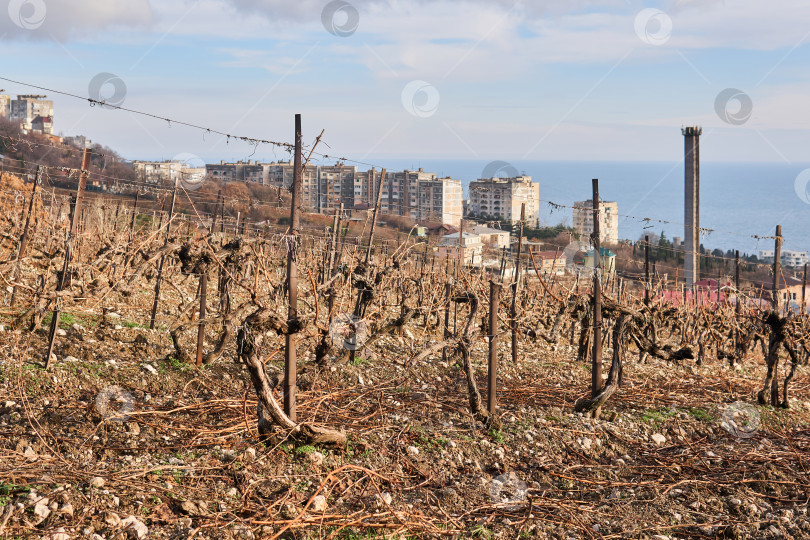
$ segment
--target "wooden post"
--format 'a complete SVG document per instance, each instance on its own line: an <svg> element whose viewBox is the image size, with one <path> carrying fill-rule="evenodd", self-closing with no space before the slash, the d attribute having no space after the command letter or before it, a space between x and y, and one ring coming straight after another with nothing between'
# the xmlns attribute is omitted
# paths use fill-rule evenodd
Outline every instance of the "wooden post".
<svg viewBox="0 0 810 540"><path fill-rule="evenodd" d="M645 235L645 281L644 304L649 306L650 300L650 279L649 258L650 244L649 239L649 235Z"/></svg>
<svg viewBox="0 0 810 540"><path fill-rule="evenodd" d="M62 271L57 282L56 292L59 292L63 290L70 271L70 266L72 237L71 232L75 219L76 196L74 196L71 202L70 221L70 229L68 229L65 240L65 251ZM61 299L57 296L55 300L55 305L49 330L48 346L47 351L45 356L44 367L47 370L50 364L50 359L54 349L55 338L61 311Z"/></svg>
<svg viewBox="0 0 810 540"><path fill-rule="evenodd" d="M129 241L131 242L133 237L133 233L136 220L138 203L139 199L139 191L136 191L135 199L132 212L133 212L131 221L130 225L129 236Z"/></svg>
<svg viewBox="0 0 810 540"><path fill-rule="evenodd" d="M214 234L218 216L219 211L219 207L221 203L222 195L222 190L219 188L214 209L212 213L212 221L210 231L210 236Z"/></svg>
<svg viewBox="0 0 810 540"><path fill-rule="evenodd" d="M459 223L459 238L458 245L457 262L457 266L456 277L458 277L458 272L464 263L464 258L463 254L464 248L463 236L464 232L464 219L462 218Z"/></svg>
<svg viewBox="0 0 810 540"><path fill-rule="evenodd" d="M490 415L495 415L497 404L497 382L498 360L497 352L498 336L498 312L500 292L500 285L493 280L490 280L490 298L489 331L490 335L488 363L488 401L487 408Z"/></svg>
<svg viewBox="0 0 810 540"><path fill-rule="evenodd" d="M343 210L343 203L341 203L339 209L336 213L333 222L333 232L330 246L329 257L327 267L324 273L324 282L325 282L332 277L333 269L335 265L336 251L339 237L340 221Z"/></svg>
<svg viewBox="0 0 810 540"><path fill-rule="evenodd" d="M150 319L150 330L154 329L157 309L158 308L163 268L166 256L164 252L160 257L158 265L158 269L155 286L153 304ZM176 198L177 188L177 181L175 181L170 207L169 219L168 219L164 245L165 248L168 244ZM161 214L161 222L162 220L162 212Z"/></svg>
<svg viewBox="0 0 810 540"><path fill-rule="evenodd" d="M445 297L447 304L444 315L444 326L443 335L445 340L450 336L449 323L450 308L452 292L452 286L448 281L445 285ZM442 352L444 362L448 362L447 352L447 348L445 347Z"/></svg>
<svg viewBox="0 0 810 540"><path fill-rule="evenodd" d="M200 296L199 313L198 326L197 345L196 360L195 364L198 368L202 365L204 341L205 335L207 291L207 284L208 280L207 269L205 269L200 277Z"/></svg>
<svg viewBox="0 0 810 540"><path fill-rule="evenodd" d="M740 282L740 263L739 250L735 250L735 277L736 299L737 299L735 309L736 318L739 319L742 307L741 305Z"/></svg>
<svg viewBox="0 0 810 540"><path fill-rule="evenodd" d="M87 171L89 170L91 153L89 148L85 148L83 154L81 166L81 171L78 183L76 197L74 212L74 216L80 215L82 206L83 198L86 186L87 178ZM71 224L71 236L76 238L78 227L78 220L73 220Z"/></svg>
<svg viewBox="0 0 810 540"><path fill-rule="evenodd" d="M28 240L28 232L30 224L31 215L32 215L39 175L40 167L37 166L31 193L31 197L28 208L22 233L20 239L17 258L17 264L15 270L15 282L17 277L19 274L19 266L27 248ZM10 307L14 308L17 291L16 282L13 286L10 302Z"/></svg>
<svg viewBox="0 0 810 540"><path fill-rule="evenodd" d="M120 212L121 201L120 199L117 201L115 214L113 222L113 229L117 236L118 228L117 230L119 212Z"/></svg>
<svg viewBox="0 0 810 540"><path fill-rule="evenodd" d="M802 288L802 296L801 294L802 302L801 312L803 316L806 312L806 295L807 273L807 263L805 263L804 268Z"/></svg>
<svg viewBox="0 0 810 540"><path fill-rule="evenodd" d="M295 139L294 174L292 188L290 231L287 240L287 284L289 305L288 310L288 321L297 318L297 306L298 286L296 245L298 232L300 227L300 216L299 207L302 195L302 147L301 114L295 114ZM285 336L284 405L284 412L292 421L296 422L296 395L297 361L296 353L297 335L288 332Z"/></svg>
<svg viewBox="0 0 810 540"><path fill-rule="evenodd" d="M598 179L592 179L593 197L593 232L592 241L594 253L593 303L593 339L592 372L591 391L592 397L596 397L602 389L602 374L601 303L601 281L600 277L601 269L599 206L599 198Z"/></svg>
<svg viewBox="0 0 810 540"><path fill-rule="evenodd" d="M781 271L781 266L780 259L781 255L782 233L781 225L777 225L776 230L773 273L772 304L772 310L778 313L779 307L778 289L779 279L779 275Z"/></svg>
<svg viewBox="0 0 810 540"><path fill-rule="evenodd" d="M373 244L373 240L377 218L380 205L386 172L384 167L381 172L380 181L376 191L376 197L372 217L372 221L369 236L369 243L366 254L365 261L366 266L369 262ZM372 175L372 185L373 183L373 173Z"/></svg>
<svg viewBox="0 0 810 540"><path fill-rule="evenodd" d="M519 227L519 234L515 265L515 271L514 280L512 284L512 300L510 312L511 326L511 344L512 362L516 364L518 355L517 332L517 302L520 262L522 243L523 229L525 217L525 203L521 203L521 215Z"/></svg>

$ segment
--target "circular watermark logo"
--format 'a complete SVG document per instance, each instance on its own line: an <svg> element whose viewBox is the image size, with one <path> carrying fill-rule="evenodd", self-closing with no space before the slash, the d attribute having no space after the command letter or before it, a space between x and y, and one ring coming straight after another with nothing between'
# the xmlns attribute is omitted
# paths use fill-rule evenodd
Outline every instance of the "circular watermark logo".
<svg viewBox="0 0 810 540"><path fill-rule="evenodd" d="M347 350L358 350L365 342L369 336L368 327L367 323L355 315L343 313L334 318L329 330L330 336L335 347Z"/></svg>
<svg viewBox="0 0 810 540"><path fill-rule="evenodd" d="M117 422L123 422L127 421L134 406L134 399L132 395L118 386L116 385L106 387L97 395L95 400L96 408L105 420Z"/></svg>
<svg viewBox="0 0 810 540"><path fill-rule="evenodd" d="M810 204L810 167L800 172L797 176L794 182L794 188L797 195L805 204Z"/></svg>
<svg viewBox="0 0 810 540"><path fill-rule="evenodd" d="M19 27L26 30L35 30L42 26L46 17L47 9L44 0L10 0L8 7L8 13L12 22Z"/></svg>
<svg viewBox="0 0 810 540"><path fill-rule="evenodd" d="M489 494L493 502L497 504L506 504L519 505L526 501L528 489L527 484L523 482L516 472L512 471L500 475L494 478L489 485Z"/></svg>
<svg viewBox="0 0 810 540"><path fill-rule="evenodd" d="M715 100L715 110L719 118L726 123L737 126L744 124L750 119L753 109L753 102L749 95L741 90L734 88L727 88L719 93Z"/></svg>
<svg viewBox="0 0 810 540"><path fill-rule="evenodd" d="M333 0L327 4L322 11L321 16L322 24L329 33L339 37L348 37L355 33L359 25L359 13L353 5L343 0Z"/></svg>
<svg viewBox="0 0 810 540"><path fill-rule="evenodd" d="M205 183L206 175L205 163L203 159L194 154L188 153L180 153L173 157L171 166L177 168L172 170L172 178L176 177L180 186L187 191L196 191Z"/></svg>
<svg viewBox="0 0 810 540"><path fill-rule="evenodd" d="M417 117L423 118L427 118L433 115L437 112L440 100L440 96L438 91L435 86L427 82L419 80L415 80L408 83L404 88L401 95L401 100L404 107L409 113Z"/></svg>
<svg viewBox="0 0 810 540"><path fill-rule="evenodd" d="M645 43L657 46L662 45L670 39L672 31L673 25L671 17L663 11L653 8L648 8L640 11L636 16L634 22L634 26L635 32L639 39Z"/></svg>
<svg viewBox="0 0 810 540"><path fill-rule="evenodd" d="M563 254L565 258L566 270L569 274L585 277L593 277L595 270L593 245L588 241L578 240L574 240L567 245L563 250Z"/></svg>
<svg viewBox="0 0 810 540"><path fill-rule="evenodd" d="M126 98L127 88L125 82L119 77L113 73L102 72L93 77L90 82L88 88L89 97L96 101L101 102L102 106L109 108L114 108L122 106Z"/></svg>
<svg viewBox="0 0 810 540"><path fill-rule="evenodd" d="M725 407L722 411L720 419L720 426L733 436L739 438L749 438L754 436L758 430L761 424L761 420L759 412L755 406L745 402L737 401Z"/></svg>
<svg viewBox="0 0 810 540"><path fill-rule="evenodd" d="M479 178L485 179L496 178L514 178L520 176L520 174L517 169L510 163L503 161L497 160L491 162L485 166Z"/></svg>

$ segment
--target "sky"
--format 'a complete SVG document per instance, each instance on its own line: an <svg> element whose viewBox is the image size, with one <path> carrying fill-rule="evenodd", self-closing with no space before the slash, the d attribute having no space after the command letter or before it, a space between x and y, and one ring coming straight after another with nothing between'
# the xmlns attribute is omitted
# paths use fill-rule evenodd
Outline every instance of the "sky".
<svg viewBox="0 0 810 540"><path fill-rule="evenodd" d="M777 5L757 0L676 0L657 2L622 0L432 0L62 0L3 0L9 10L0 12L0 77L92 98L239 136L292 143L294 113L302 113L306 144L324 132L319 151L367 164L385 164L385 158L623 161L674 161L683 155L682 125L702 125L701 157L704 161L800 163L808 161L810 110L810 0L781 0ZM55 132L67 135L83 134L131 159L171 159L180 154L193 154L208 162L241 159L288 159L287 150L241 141L1 80L5 93L46 93L55 103Z"/></svg>

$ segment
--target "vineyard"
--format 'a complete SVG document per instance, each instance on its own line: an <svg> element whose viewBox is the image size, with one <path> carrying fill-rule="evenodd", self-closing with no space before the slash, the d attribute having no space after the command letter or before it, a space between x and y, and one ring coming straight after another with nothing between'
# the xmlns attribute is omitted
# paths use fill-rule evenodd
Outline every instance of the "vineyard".
<svg viewBox="0 0 810 540"><path fill-rule="evenodd" d="M383 240L376 210L349 229L337 215L328 227L302 229L293 187L288 227L231 221L197 210L192 194L176 187L163 208L149 211L79 192L72 197L4 179L0 275L5 283L0 370L0 421L3 433L0 535L9 538L591 538L800 538L809 536L810 399L807 318L778 305L753 308L741 301L678 305L662 300L665 284L619 282L596 273L549 277L540 272L532 249L518 247L513 277L436 256L433 244L411 235ZM181 199L192 211L174 212Z"/></svg>

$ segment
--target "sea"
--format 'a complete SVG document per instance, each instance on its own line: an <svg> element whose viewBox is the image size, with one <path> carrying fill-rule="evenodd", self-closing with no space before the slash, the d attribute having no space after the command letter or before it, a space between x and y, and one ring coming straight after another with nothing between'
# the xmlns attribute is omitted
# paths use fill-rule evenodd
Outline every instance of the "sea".
<svg viewBox="0 0 810 540"><path fill-rule="evenodd" d="M592 198L592 178L599 178L600 199L618 202L620 239L638 240L646 234L659 237L662 231L667 238L684 237L684 162L552 161L441 160L437 159L415 160L391 158L383 161L390 170L423 170L462 180L466 198L470 181L482 177L528 174L540 185L541 210L540 226L572 225L572 203ZM704 230L702 243L706 249L739 250L741 254L759 255L759 250L773 250L776 225L782 225L783 249L810 252L810 164L702 162L700 166L700 225Z"/></svg>

